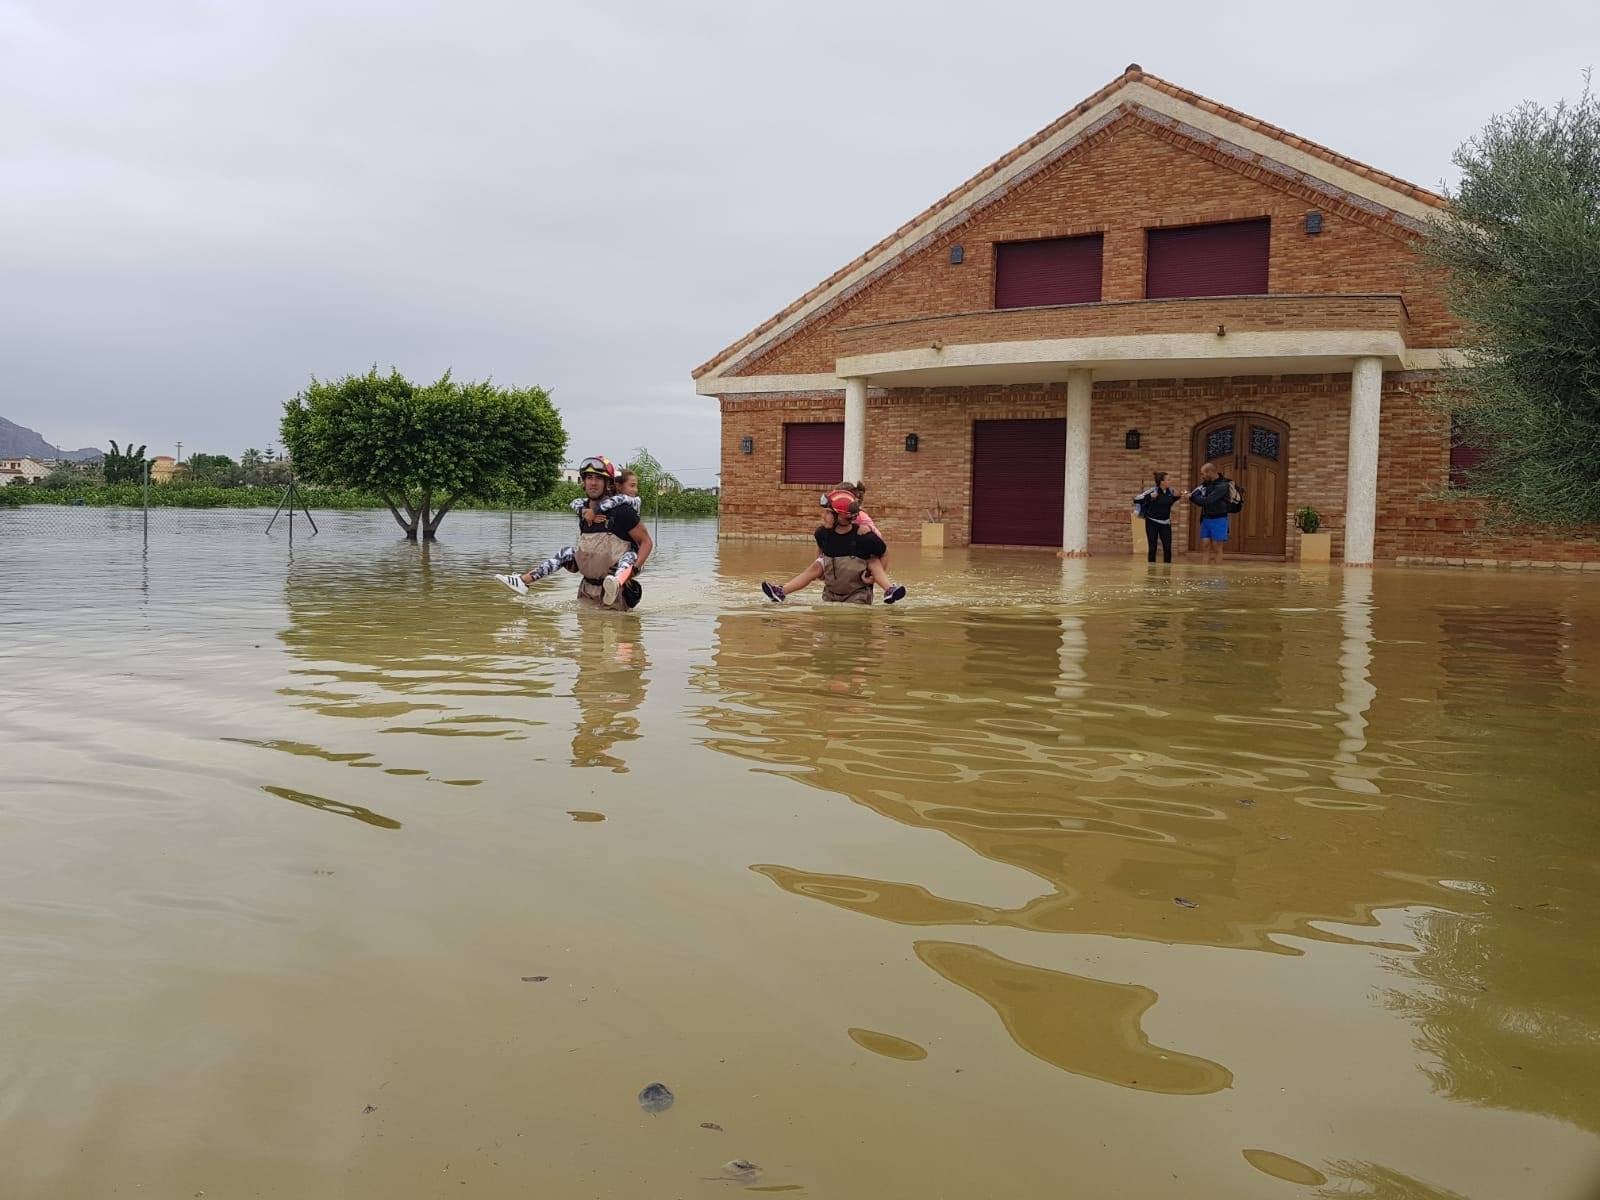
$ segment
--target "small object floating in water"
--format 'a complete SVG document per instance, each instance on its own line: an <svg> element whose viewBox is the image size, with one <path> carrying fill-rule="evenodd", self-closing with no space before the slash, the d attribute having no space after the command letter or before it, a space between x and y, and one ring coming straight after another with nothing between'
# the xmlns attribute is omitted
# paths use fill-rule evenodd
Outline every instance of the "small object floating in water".
<svg viewBox="0 0 1600 1200"><path fill-rule="evenodd" d="M543 982L548 981L549 976L541 975L527 976L521 977L521 981L526 982Z"/></svg>
<svg viewBox="0 0 1600 1200"><path fill-rule="evenodd" d="M596 811L574 810L568 810L568 815L572 817L574 821L590 823L604 821L606 818L604 814Z"/></svg>
<svg viewBox="0 0 1600 1200"><path fill-rule="evenodd" d="M722 1165L722 1172L729 1178L742 1183L753 1183L760 1179L763 1171L758 1165L744 1159L734 1159Z"/></svg>
<svg viewBox="0 0 1600 1200"><path fill-rule="evenodd" d="M1173 902L1178 906L1191 909L1199 908L1198 902L1182 897L1174 897Z"/></svg>
<svg viewBox="0 0 1600 1200"><path fill-rule="evenodd" d="M1255 800L1248 798L1239 798L1237 802L1240 807L1254 807L1256 803Z"/></svg>
<svg viewBox="0 0 1600 1200"><path fill-rule="evenodd" d="M713 1122L701 1122L700 1128L712 1131L723 1132L723 1127Z"/></svg>
<svg viewBox="0 0 1600 1200"><path fill-rule="evenodd" d="M377 1111L376 1106L369 1104L363 1108L363 1114L370 1114Z"/></svg>
<svg viewBox="0 0 1600 1200"><path fill-rule="evenodd" d="M654 1082L642 1089L638 1096L638 1102L646 1112L655 1113L663 1112L672 1106L675 1099L674 1095L664 1083Z"/></svg>

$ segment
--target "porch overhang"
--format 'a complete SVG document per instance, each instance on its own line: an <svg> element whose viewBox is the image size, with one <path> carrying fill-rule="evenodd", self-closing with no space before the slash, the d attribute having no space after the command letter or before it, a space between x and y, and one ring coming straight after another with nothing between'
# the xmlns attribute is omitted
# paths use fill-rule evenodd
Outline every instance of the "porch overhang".
<svg viewBox="0 0 1600 1200"><path fill-rule="evenodd" d="M869 323L833 332L834 370L802 375L701 377L696 390L707 396L784 391L827 391L843 387L846 379L865 379L874 388L924 388L1059 383L1071 372L1087 371L1097 381L1346 373L1357 359L1377 359L1385 370L1434 370L1452 363L1452 351L1408 346L1405 302L1396 294L1323 294L1142 300L954 313Z"/></svg>
<svg viewBox="0 0 1600 1200"><path fill-rule="evenodd" d="M1063 379L1067 371L1087 370L1101 380L1345 372L1356 357L1380 357L1388 370L1400 367L1406 348L1407 313L1401 296L1393 294L1350 295L1276 295L1105 302L947 314L847 327L836 332L837 372L841 377L864 376L880 387L957 386L978 383L1047 383Z"/></svg>
<svg viewBox="0 0 1600 1200"><path fill-rule="evenodd" d="M861 376L880 388L916 388L1061 382L1069 371L1089 370L1096 380L1123 380L1336 373L1349 372L1356 357L1380 357L1388 370L1404 369L1408 356L1402 337L1389 330L1343 330L1217 334L1158 334L951 345L840 357L836 370L839 377Z"/></svg>

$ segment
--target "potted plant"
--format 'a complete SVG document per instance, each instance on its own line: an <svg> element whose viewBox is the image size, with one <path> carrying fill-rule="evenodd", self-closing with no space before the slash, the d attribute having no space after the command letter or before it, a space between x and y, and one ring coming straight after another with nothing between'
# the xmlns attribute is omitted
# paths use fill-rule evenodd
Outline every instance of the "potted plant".
<svg viewBox="0 0 1600 1200"><path fill-rule="evenodd" d="M946 528L942 506L936 502L925 514L921 529L921 545L925 547L945 547Z"/></svg>
<svg viewBox="0 0 1600 1200"><path fill-rule="evenodd" d="M1301 563L1329 563L1331 556L1331 534L1320 531L1321 518L1318 512L1314 507L1304 506L1295 513L1294 522L1300 532L1299 545L1299 559Z"/></svg>

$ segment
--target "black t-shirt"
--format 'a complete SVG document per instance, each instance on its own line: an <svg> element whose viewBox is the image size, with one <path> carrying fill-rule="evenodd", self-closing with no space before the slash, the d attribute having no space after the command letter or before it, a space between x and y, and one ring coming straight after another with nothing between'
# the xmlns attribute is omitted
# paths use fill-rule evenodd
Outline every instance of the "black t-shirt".
<svg viewBox="0 0 1600 1200"><path fill-rule="evenodd" d="M1212 518L1228 516L1229 510L1229 486L1231 482L1225 475L1218 475L1208 484L1201 484L1191 496L1191 501L1201 507L1203 518Z"/></svg>
<svg viewBox="0 0 1600 1200"><path fill-rule="evenodd" d="M864 559L883 556L886 552L886 544L878 535L853 528L849 532L840 533L830 526L819 526L815 533L815 540L822 555L829 557L858 557Z"/></svg>
<svg viewBox="0 0 1600 1200"><path fill-rule="evenodd" d="M604 523L591 523L588 519L590 511L587 505L578 513L580 532L609 532L622 539L631 541L629 534L640 522L639 513L629 504L618 504L603 515L605 519Z"/></svg>

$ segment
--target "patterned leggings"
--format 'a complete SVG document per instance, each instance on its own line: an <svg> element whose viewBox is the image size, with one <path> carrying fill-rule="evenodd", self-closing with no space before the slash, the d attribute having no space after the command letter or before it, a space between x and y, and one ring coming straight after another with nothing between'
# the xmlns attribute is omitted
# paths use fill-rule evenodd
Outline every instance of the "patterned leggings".
<svg viewBox="0 0 1600 1200"><path fill-rule="evenodd" d="M575 548L569 544L533 568L530 573L533 581L541 580L557 569L576 566ZM623 553L612 573L632 568L636 565L638 556L635 550L629 549Z"/></svg>

